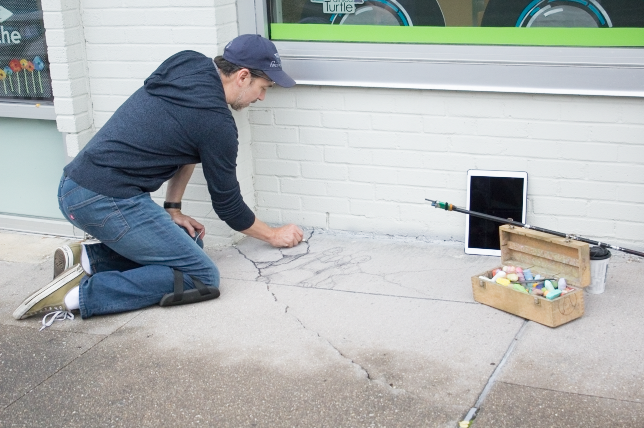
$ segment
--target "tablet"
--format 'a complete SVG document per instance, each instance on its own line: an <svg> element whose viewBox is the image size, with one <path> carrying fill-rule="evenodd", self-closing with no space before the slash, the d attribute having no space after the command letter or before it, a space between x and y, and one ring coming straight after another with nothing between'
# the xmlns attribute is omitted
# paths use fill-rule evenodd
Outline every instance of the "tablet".
<svg viewBox="0 0 644 428"><path fill-rule="evenodd" d="M478 212L525 223L526 219L527 185L527 172L510 171L468 170L467 197L467 210ZM495 222L470 215L466 215L465 242L465 254L501 256L500 247L499 228L503 223Z"/></svg>

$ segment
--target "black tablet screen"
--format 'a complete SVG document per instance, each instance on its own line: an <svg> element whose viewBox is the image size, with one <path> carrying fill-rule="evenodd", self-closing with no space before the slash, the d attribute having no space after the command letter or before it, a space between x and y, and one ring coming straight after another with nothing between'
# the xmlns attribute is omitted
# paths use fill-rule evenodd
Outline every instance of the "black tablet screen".
<svg viewBox="0 0 644 428"><path fill-rule="evenodd" d="M500 217L505 219L509 218L522 223L524 178L472 176L470 184L470 210ZM499 226L503 224L469 215L469 247L474 248L500 250Z"/></svg>

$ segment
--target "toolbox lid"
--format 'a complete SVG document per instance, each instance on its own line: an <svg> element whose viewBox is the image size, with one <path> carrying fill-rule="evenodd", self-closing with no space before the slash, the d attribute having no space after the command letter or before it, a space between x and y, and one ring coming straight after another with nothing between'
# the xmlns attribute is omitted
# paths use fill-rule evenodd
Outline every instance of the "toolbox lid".
<svg viewBox="0 0 644 428"><path fill-rule="evenodd" d="M590 255L589 244L579 241L560 237L550 234L509 225L504 225L499 227L501 246L501 260L504 265L510 265L515 264L527 267L535 267L544 272L557 277L564 277L569 284L581 287L586 287L591 283L590 272Z"/></svg>

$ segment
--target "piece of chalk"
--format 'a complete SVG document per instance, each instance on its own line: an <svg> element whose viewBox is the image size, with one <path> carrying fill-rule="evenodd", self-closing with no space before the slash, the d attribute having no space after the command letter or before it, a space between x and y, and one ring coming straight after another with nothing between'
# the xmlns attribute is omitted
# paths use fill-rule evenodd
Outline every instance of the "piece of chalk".
<svg viewBox="0 0 644 428"><path fill-rule="evenodd" d="M562 291L566 289L567 285L565 278L560 278L558 281L558 289Z"/></svg>
<svg viewBox="0 0 644 428"><path fill-rule="evenodd" d="M551 281L547 280L546 280L544 284L544 287L550 292L554 291L555 289Z"/></svg>
<svg viewBox="0 0 644 428"><path fill-rule="evenodd" d="M560 296L561 294L561 290L556 290L552 291L549 291L546 296L547 299L552 300Z"/></svg>
<svg viewBox="0 0 644 428"><path fill-rule="evenodd" d="M524 293L528 293L526 289L519 284L513 284L512 288L517 291Z"/></svg>
<svg viewBox="0 0 644 428"><path fill-rule="evenodd" d="M497 278L496 281L499 284L505 286L509 286L511 282L508 279L504 278Z"/></svg>
<svg viewBox="0 0 644 428"><path fill-rule="evenodd" d="M506 277L507 273L501 270L496 273L496 275L491 279L495 281L498 278L502 278Z"/></svg>

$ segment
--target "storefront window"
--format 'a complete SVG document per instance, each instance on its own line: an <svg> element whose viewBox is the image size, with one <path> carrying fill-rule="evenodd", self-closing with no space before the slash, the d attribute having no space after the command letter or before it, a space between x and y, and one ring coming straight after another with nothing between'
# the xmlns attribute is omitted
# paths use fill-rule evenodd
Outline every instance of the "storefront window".
<svg viewBox="0 0 644 428"><path fill-rule="evenodd" d="M0 0L0 101L48 101L53 100L41 4L39 0Z"/></svg>
<svg viewBox="0 0 644 428"><path fill-rule="evenodd" d="M270 36L272 40L401 43L558 46L637 47L644 46L644 0L271 0L269 4Z"/></svg>

